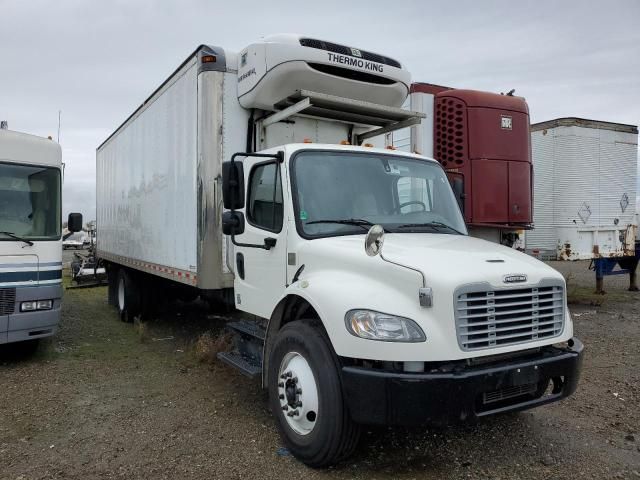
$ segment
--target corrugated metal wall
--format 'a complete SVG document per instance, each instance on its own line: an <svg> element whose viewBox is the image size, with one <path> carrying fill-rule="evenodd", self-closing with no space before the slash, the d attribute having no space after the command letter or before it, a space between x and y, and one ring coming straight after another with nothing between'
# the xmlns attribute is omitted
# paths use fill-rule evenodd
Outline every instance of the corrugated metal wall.
<svg viewBox="0 0 640 480"><path fill-rule="evenodd" d="M534 230L526 232L526 249L538 249L542 251L556 251L556 234L553 219L554 192L555 144L555 130L550 130L544 135L542 131L532 132L532 156L534 172Z"/></svg>
<svg viewBox="0 0 640 480"><path fill-rule="evenodd" d="M584 225L598 225L598 203L600 190L598 181L599 163L599 131L595 129L572 127L561 127L554 129L554 187L553 226L573 227L582 226L578 211L586 205L591 214L584 217L588 217Z"/></svg>

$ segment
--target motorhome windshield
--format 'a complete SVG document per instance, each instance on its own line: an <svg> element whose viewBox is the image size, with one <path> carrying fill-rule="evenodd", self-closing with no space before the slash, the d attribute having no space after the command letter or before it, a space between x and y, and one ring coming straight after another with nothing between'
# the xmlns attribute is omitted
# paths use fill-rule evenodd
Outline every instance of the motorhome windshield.
<svg viewBox="0 0 640 480"><path fill-rule="evenodd" d="M0 231L9 232L23 239L34 240L58 240L61 234L60 183L60 170L56 168L13 164L0 161ZM10 235L0 235L0 241L16 241Z"/></svg>
<svg viewBox="0 0 640 480"><path fill-rule="evenodd" d="M466 228L458 206L446 176L441 167L433 162L391 155L348 152L306 151L298 153L293 160L291 177L294 189L295 214L299 233L307 238L363 233L371 224L380 224L389 232L426 232L442 234L466 234Z"/></svg>

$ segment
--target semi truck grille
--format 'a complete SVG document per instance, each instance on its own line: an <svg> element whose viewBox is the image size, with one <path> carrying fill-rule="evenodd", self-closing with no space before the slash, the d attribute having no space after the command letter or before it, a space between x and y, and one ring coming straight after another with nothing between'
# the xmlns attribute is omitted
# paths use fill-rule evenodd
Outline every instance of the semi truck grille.
<svg viewBox="0 0 640 480"><path fill-rule="evenodd" d="M470 290L459 292L456 298L456 328L459 345L465 351L485 349L535 341L560 335L564 326L564 290L562 285L541 285L533 288L505 289L476 291Z"/></svg>
<svg viewBox="0 0 640 480"><path fill-rule="evenodd" d="M378 63L389 65L397 68L401 68L401 64L397 61L388 57L362 50L353 49L346 46L310 38L303 38L299 40L301 46L323 50L339 54L350 56L354 56L354 50L357 50L360 54L359 58Z"/></svg>
<svg viewBox="0 0 640 480"><path fill-rule="evenodd" d="M16 292L15 288L0 288L0 315L6 315L13 314L15 306L15 302Z"/></svg>

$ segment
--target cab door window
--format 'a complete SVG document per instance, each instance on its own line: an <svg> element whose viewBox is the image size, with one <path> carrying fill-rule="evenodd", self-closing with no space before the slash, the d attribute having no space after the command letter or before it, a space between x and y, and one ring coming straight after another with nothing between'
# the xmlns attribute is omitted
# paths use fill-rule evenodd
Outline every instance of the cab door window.
<svg viewBox="0 0 640 480"><path fill-rule="evenodd" d="M282 184L281 183L280 170L275 162L270 162L257 165L252 169L249 179L249 186L247 210L247 217L250 224L256 227L276 233L282 231L283 215Z"/></svg>

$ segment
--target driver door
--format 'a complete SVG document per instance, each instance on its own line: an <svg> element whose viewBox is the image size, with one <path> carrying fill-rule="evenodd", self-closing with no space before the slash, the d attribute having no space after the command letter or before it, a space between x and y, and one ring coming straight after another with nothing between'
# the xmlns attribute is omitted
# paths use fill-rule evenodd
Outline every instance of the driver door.
<svg viewBox="0 0 640 480"><path fill-rule="evenodd" d="M235 273L234 286L236 307L240 310L268 319L286 287L286 224L284 216L284 202L282 185L283 173L282 164L276 159L246 157L243 162L246 188L246 197L244 213L246 219L244 233L235 236L236 242L245 246L234 245L233 264ZM266 245L274 245L267 249L262 247Z"/></svg>

